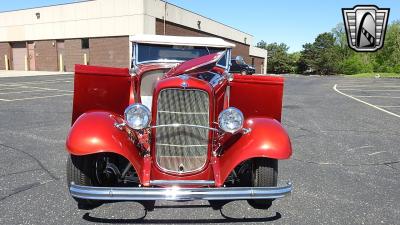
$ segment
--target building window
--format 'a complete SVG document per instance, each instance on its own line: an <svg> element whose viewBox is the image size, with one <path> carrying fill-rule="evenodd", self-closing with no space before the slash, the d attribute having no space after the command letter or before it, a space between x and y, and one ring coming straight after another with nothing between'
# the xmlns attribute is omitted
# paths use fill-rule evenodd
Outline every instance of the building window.
<svg viewBox="0 0 400 225"><path fill-rule="evenodd" d="M255 60L253 56L251 59L251 65L254 67Z"/></svg>
<svg viewBox="0 0 400 225"><path fill-rule="evenodd" d="M81 41L81 48L84 49L89 49L89 38L82 38Z"/></svg>

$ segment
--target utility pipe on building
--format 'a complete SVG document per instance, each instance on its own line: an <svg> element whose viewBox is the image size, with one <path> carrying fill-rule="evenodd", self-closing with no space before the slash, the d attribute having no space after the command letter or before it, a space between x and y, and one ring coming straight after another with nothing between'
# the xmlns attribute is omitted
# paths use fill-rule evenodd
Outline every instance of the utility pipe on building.
<svg viewBox="0 0 400 225"><path fill-rule="evenodd" d="M8 71L9 69L8 57L9 56L5 55L4 56L5 70Z"/></svg>
<svg viewBox="0 0 400 225"><path fill-rule="evenodd" d="M88 65L87 55L88 54L84 53L84 65Z"/></svg>
<svg viewBox="0 0 400 225"><path fill-rule="evenodd" d="M164 35L166 35L166 23L167 9L167 3L168 5L167 1L165 1L164 14L163 27L164 25L163 29L164 27Z"/></svg>
<svg viewBox="0 0 400 225"><path fill-rule="evenodd" d="M24 67L25 71L28 71L29 67L28 69L28 59L27 55L24 55Z"/></svg>
<svg viewBox="0 0 400 225"><path fill-rule="evenodd" d="M59 72L63 72L64 71L63 68L63 57L61 53L59 56Z"/></svg>

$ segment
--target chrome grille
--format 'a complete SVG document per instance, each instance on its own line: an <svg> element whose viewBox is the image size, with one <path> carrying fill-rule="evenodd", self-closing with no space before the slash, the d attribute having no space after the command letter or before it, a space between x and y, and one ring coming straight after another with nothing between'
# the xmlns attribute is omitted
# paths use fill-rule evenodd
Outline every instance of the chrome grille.
<svg viewBox="0 0 400 225"><path fill-rule="evenodd" d="M156 128L156 156L157 164L164 170L181 173L186 173L195 171L202 168L207 161L208 140L209 130L203 128L183 126L178 127L168 126L166 127L160 127ZM188 89L164 89L159 94L157 105L157 125L180 124L200 125L201 126L209 127L209 98L208 93L200 90Z"/></svg>

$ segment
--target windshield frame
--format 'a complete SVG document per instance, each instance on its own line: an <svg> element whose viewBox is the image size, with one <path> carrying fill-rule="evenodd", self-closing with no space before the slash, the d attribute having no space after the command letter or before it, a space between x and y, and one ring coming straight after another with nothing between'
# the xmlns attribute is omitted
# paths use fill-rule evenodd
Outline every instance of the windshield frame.
<svg viewBox="0 0 400 225"><path fill-rule="evenodd" d="M138 61L139 57L139 53L138 51L139 47L138 45L142 43L131 43L130 49L131 53L131 68L135 68L142 64L159 63L168 63L175 64L180 63L185 61L187 60L182 60L164 59L154 60L142 61L140 62ZM223 48L225 52L225 56L221 57L226 59L225 65L224 65L217 63L216 66L229 70L230 64L231 52L231 48ZM213 48L211 47L203 46L206 48ZM196 47L204 47L202 46L193 46ZM145 44L147 43L143 43L141 44Z"/></svg>

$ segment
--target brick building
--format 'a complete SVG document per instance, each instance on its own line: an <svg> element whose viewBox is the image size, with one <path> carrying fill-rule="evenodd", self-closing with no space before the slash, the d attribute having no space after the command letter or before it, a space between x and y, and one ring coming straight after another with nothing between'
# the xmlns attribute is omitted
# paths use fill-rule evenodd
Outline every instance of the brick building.
<svg viewBox="0 0 400 225"><path fill-rule="evenodd" d="M254 65L257 73L265 73L267 51L256 47L252 46L253 36L226 25L161 0L90 0L67 4L4 12L0 12L0 70L9 69L13 70L64 71L73 71L75 64L83 64L122 67L129 67L129 36L139 34L150 34L186 36L209 36L220 37L236 45L232 52L233 57L241 55L248 64Z"/></svg>

